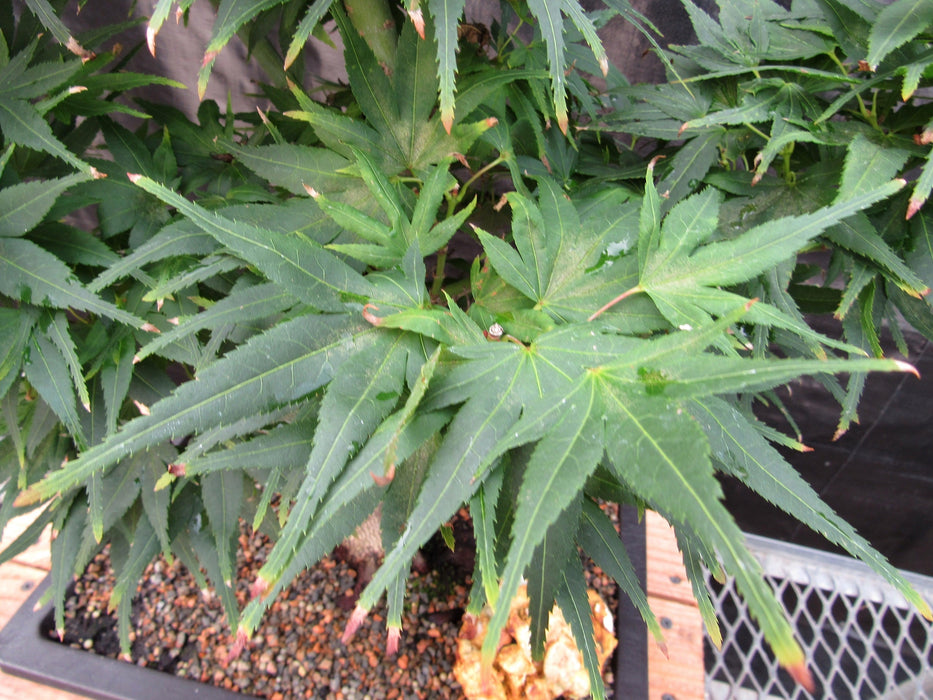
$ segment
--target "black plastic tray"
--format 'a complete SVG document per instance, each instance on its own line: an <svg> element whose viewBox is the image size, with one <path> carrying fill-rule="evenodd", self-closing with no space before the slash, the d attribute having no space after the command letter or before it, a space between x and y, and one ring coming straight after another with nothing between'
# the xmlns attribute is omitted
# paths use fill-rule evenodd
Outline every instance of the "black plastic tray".
<svg viewBox="0 0 933 700"><path fill-rule="evenodd" d="M102 700L159 700L196 698L206 700L246 700L254 697L99 655L59 643L49 636L54 626L52 604L33 610L50 583L50 577L45 578L0 632L0 671L48 686ZM616 700L633 700L647 697L647 634L644 623L623 593L617 613L617 636L620 644L616 654L616 680L614 694ZM645 578L645 529L634 508L626 507L622 510L622 533L642 586Z"/></svg>
<svg viewBox="0 0 933 700"><path fill-rule="evenodd" d="M104 700L159 700L195 698L206 700L245 700L248 696L207 684L185 679L163 672L138 666L67 646L50 638L49 633L54 627L51 603L35 611L34 607L50 584L50 578L46 577L0 632L0 668L6 673L70 692Z"/></svg>

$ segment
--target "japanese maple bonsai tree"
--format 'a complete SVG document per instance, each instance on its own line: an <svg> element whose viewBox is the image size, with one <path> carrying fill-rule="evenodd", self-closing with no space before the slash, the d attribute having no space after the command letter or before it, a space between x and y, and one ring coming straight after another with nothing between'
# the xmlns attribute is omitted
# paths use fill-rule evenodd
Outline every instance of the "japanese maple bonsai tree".
<svg viewBox="0 0 933 700"><path fill-rule="evenodd" d="M866 371L914 371L908 363L882 358L877 328L897 310L933 338L927 290L933 278L929 217L922 206L933 184L933 110L918 97L931 80L930 10L917 3L794 2L789 10L767 1L721 0L716 20L685 0L699 44L661 50L671 82L631 87L607 61L596 29L618 12L653 36L650 25L621 0L592 15L573 0L505 1L490 28L462 24L464 0L409 0L401 10L384 0L222 0L201 73L202 89L218 51L238 32L269 67L268 112L238 115L205 101L194 122L168 105L124 98L123 90L163 79L129 73L102 47L108 33L73 38L49 0L27 0L21 17L0 9L0 389L3 411L0 524L30 508L42 509L34 525L1 556L9 559L52 523L53 586L58 627L67 583L107 543L118 576L112 598L126 640L131 597L147 563L160 553L178 558L219 594L238 645L245 644L276 594L380 508L385 559L359 598L345 635L386 595L389 652L397 646L409 563L422 545L466 503L478 543L471 607L494 607L485 653L490 660L521 578L530 583L534 648L542 646L547 614L555 600L572 626L588 666L595 698L601 696L580 549L620 583L659 642L663 637L603 503L628 503L660 512L673 526L712 639L719 639L702 569L733 577L782 664L805 685L810 676L791 627L722 501L717 474L730 474L874 568L929 617L929 607L877 552L824 504L774 447L803 445L755 419L755 399L804 374L817 375L841 401L841 431L853 420ZM301 47L337 33L342 40L349 85L329 85L322 102L305 92ZM276 539L243 611L234 598L235 555L241 520ZM804 312L836 314L845 332L832 338L813 330ZM150 48L175 2L159 0L147 26ZM825 250L830 263L820 271L798 260L800 252ZM79 229L68 216L91 207L94 225ZM143 119L135 129L112 117L120 111ZM281 46L267 38L278 25Z"/></svg>

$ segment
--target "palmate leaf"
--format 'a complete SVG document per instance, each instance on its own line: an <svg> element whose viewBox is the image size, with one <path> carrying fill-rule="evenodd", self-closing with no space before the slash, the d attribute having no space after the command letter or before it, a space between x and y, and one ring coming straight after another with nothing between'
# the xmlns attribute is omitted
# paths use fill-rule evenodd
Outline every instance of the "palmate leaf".
<svg viewBox="0 0 933 700"><path fill-rule="evenodd" d="M874 71L880 62L895 49L911 40L933 24L933 5L923 0L896 0L883 8L872 25L869 37L869 51L865 59Z"/></svg>
<svg viewBox="0 0 933 700"><path fill-rule="evenodd" d="M424 442L439 431L451 417L445 412L435 412L409 418L409 423L405 417L418 402L411 402L411 395L405 407L395 413L380 425L373 436L350 463L333 486L312 523L298 550L281 576L265 595L255 597L245 609L240 627L237 632L238 638L248 639L259 625L263 614L278 593L285 589L303 569L313 564L330 551L362 522L374 509L382 493L371 477L388 463L402 462Z"/></svg>
<svg viewBox="0 0 933 700"><path fill-rule="evenodd" d="M655 340L619 339L606 346L609 337L589 334L591 347L607 351L612 344L621 343L603 358L583 351L582 333L575 343L567 328L562 333L562 358L553 350L542 351L542 359L578 377L541 401L525 401L522 418L486 457L484 464L515 444L538 441L518 498L512 543L498 600L508 600L530 556L528 549L540 542L542 523L553 522L554 515L539 512L541 502L567 504L574 493L573 483L584 480L606 450L621 482L675 523L688 523L709 549L719 552L728 570L740 578L740 585L781 661L804 682L807 677L803 657L779 604L756 571L754 560L741 544L741 535L718 499L719 489L708 457L710 450L705 434L679 403L679 398L761 388L802 373L859 369L847 361L831 362L810 361L760 362L696 352L716 341L716 337L734 323L742 309L705 328L663 336ZM907 369L903 364L865 360L854 363L877 369ZM500 612L491 619L490 633L495 639L507 613ZM538 458L549 465L536 478L533 466ZM540 490L555 486L542 500ZM556 488L563 477L572 480Z"/></svg>
<svg viewBox="0 0 933 700"><path fill-rule="evenodd" d="M612 256L635 247L638 211L638 203L625 188L608 187L589 198L579 198L572 204L549 178L540 178L540 204L518 194L509 195L513 208L515 249L499 239L483 232L477 231L496 275L483 271L474 276L474 294L480 306L496 315L496 319L511 333L518 301L502 296L510 288L500 289L503 279L514 290L534 302L534 308L544 310L550 317L569 322L583 321L615 295L618 289L632 286L638 279L632 256L624 256L601 265L608 250ZM612 315L611 322L627 332L640 333L658 329L666 324L649 299L638 299L628 305L624 314Z"/></svg>
<svg viewBox="0 0 933 700"><path fill-rule="evenodd" d="M148 415L141 416L126 424L115 434L21 494L20 502L25 504L77 486L96 471L107 467L125 456L180 435L202 432L269 408L294 401L316 390L331 380L340 364L351 354L355 345L373 332L360 318L344 315L299 316L261 334L206 368L196 381L183 384L171 395L153 404Z"/></svg>
<svg viewBox="0 0 933 700"><path fill-rule="evenodd" d="M418 37L411 23L406 23L399 37L396 62L409 64L387 77L367 45L345 21L341 11L336 16L344 40L351 86L366 119L366 127L376 132L367 142L347 141L368 153L381 153L380 168L387 176L409 170L420 176L425 169L448 158L454 153L464 153L481 134L492 126L494 120L483 119L474 123L461 124L447 132L440 113L433 114L437 91L434 69L435 58L429 44ZM493 85L478 80L464 91L465 114L473 109ZM357 122L341 120L345 129L360 130ZM519 79L517 75L508 76L508 80Z"/></svg>
<svg viewBox="0 0 933 700"><path fill-rule="evenodd" d="M445 195L457 185L456 181L449 172L450 159L446 159L426 171L423 187L411 214L393 185L378 168L369 156L354 148L353 152L356 157L364 180L374 200L382 210L390 225L352 206L331 200L315 192L311 194L321 208L340 226L369 243L331 243L327 248L347 255L377 268L387 269L397 266L409 252L422 258L434 253L447 243L473 212L476 200L445 218L439 215L438 209Z"/></svg>
<svg viewBox="0 0 933 700"><path fill-rule="evenodd" d="M763 497L832 542L844 548L853 556L863 561L901 592L907 600L927 617L931 616L929 606L912 587L908 586L893 567L863 538L847 523L832 511L803 479L779 454L735 407L716 396L692 400L689 405L691 411L704 429L710 441L712 453L727 472L736 477Z"/></svg>
<svg viewBox="0 0 933 700"><path fill-rule="evenodd" d="M896 180L852 198L807 214L772 220L754 227L736 238L702 245L689 252L674 245L666 246L673 254L649 251L638 284L615 299L610 306L637 292L645 292L674 326L693 325L708 317L709 311L698 294L700 288L726 286L749 280L793 255L807 242L831 226L889 196L903 187L903 181ZM686 208L700 210L708 200L702 195L695 195L684 202ZM680 231L665 227L660 232L661 239L680 236ZM646 197L642 207L658 206Z"/></svg>
<svg viewBox="0 0 933 700"><path fill-rule="evenodd" d="M561 532L548 529L579 494L584 484L601 459L604 448L602 411L594 382L585 380L578 383L556 403L551 395L537 405L526 406L524 415L515 428L520 440L528 430L532 434L548 431L537 444L525 471L512 529L512 541L504 570L498 598L502 601L513 600L526 567L546 532L558 537ZM483 647L483 656L491 661L501 631L507 621L509 610L505 605L498 605L489 623L489 632ZM572 542L573 531L572 527L563 531L563 536Z"/></svg>
<svg viewBox="0 0 933 700"><path fill-rule="evenodd" d="M348 297L354 296L363 300L371 290L365 279L315 241L299 236L283 236L266 228L228 219L195 204L148 178L134 175L131 179L139 186L185 214L204 231L257 267L271 280L292 291L301 300L316 308L326 311L339 311L344 308Z"/></svg>
<svg viewBox="0 0 933 700"><path fill-rule="evenodd" d="M512 234L515 249L497 237L477 229L477 233L493 267L504 280L527 297L537 303L538 308L547 308L549 291L557 296L557 290L571 286L581 266L594 263L601 253L605 240L618 232L619 220L606 222L601 216L602 212L597 212L598 219L583 229L576 209L564 196L557 184L551 178L540 178L539 202L514 192L507 195L512 211ZM590 225L603 225L602 234L595 242L590 238Z"/></svg>
<svg viewBox="0 0 933 700"><path fill-rule="evenodd" d="M414 346L415 337L409 334L389 331L371 334L347 359L354 369L339 372L328 386L321 404L319 421L314 434L314 445L304 470L305 475L286 525L258 575L262 588L277 581L299 547L301 539L325 495L334 481L341 473L352 455L356 446L365 442L388 416L401 397L409 353L418 350Z"/></svg>
<svg viewBox="0 0 933 700"><path fill-rule="evenodd" d="M721 492L712 470L704 435L697 425L674 405L664 406L664 398L636 398L607 380L604 385L604 399L608 420L613 429L606 432L607 451L619 477L650 505L676 524L686 522L714 546L728 571L735 575L742 594L759 623L779 662L800 680L807 680L805 659L780 606L765 582L754 559L743 546L741 533L720 501Z"/></svg>
<svg viewBox="0 0 933 700"><path fill-rule="evenodd" d="M293 295L283 290L279 285L272 283L264 283L235 290L212 306L201 313L186 319L169 331L161 333L150 342L143 346L136 355L137 362L184 338L193 335L202 330L220 328L228 324L239 324L257 319L268 318L282 312L295 305L297 301Z"/></svg>
<svg viewBox="0 0 933 700"><path fill-rule="evenodd" d="M676 351L665 346L673 341L649 344L646 351L637 340L628 354L622 348L634 341L595 336L592 332L573 337L567 330L555 333L556 337L542 347L542 360L561 370L564 378L559 385L563 390L545 393L543 398L524 401L523 416L486 458L485 462L507 449L533 441L537 443L524 475L512 527L512 540L498 596L499 601L512 599L535 549L558 515L554 510L568 507L601 459L610 439L603 434L607 426L600 370L586 370L593 362L619 355L646 360L646 352L659 357ZM484 656L490 660L495 650L495 643L507 620L508 608L500 605L495 610L489 624L489 632L483 648ZM690 344L707 342L721 330L717 329L688 339ZM567 379L574 375L578 378L568 384ZM573 532L564 532L571 539Z"/></svg>

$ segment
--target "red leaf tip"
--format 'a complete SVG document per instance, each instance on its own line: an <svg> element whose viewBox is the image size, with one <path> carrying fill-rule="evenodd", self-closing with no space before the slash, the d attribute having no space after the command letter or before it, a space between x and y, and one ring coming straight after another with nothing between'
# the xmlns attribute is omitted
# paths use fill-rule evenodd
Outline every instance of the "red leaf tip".
<svg viewBox="0 0 933 700"><path fill-rule="evenodd" d="M396 627L390 627L388 629L386 649L387 656L393 656L397 653L399 644L401 629Z"/></svg>
<svg viewBox="0 0 933 700"><path fill-rule="evenodd" d="M367 610L358 605L357 605L352 614L346 626L340 641L344 644L347 644L359 628L369 612Z"/></svg>
<svg viewBox="0 0 933 700"><path fill-rule="evenodd" d="M802 661L784 667L794 680L808 692L812 694L816 688L811 674L804 661Z"/></svg>
<svg viewBox="0 0 933 700"><path fill-rule="evenodd" d="M227 657L226 662L229 663L236 659L241 653L248 643L249 639L249 636L246 630L242 627L238 627L234 642L231 647Z"/></svg>
<svg viewBox="0 0 933 700"><path fill-rule="evenodd" d="M413 10L409 10L408 14L419 36L422 40L425 39L425 23L422 10L419 8Z"/></svg>
<svg viewBox="0 0 933 700"><path fill-rule="evenodd" d="M371 471L370 474L374 482L380 487L384 487L391 483L395 476L396 466L394 463L390 463L382 476L378 475Z"/></svg>
<svg viewBox="0 0 933 700"><path fill-rule="evenodd" d="M146 36L147 46L151 54L154 58L156 55L156 48L155 41L157 32L150 24L146 31Z"/></svg>
<svg viewBox="0 0 933 700"><path fill-rule="evenodd" d="M920 199L910 198L906 214L905 219L909 220L922 208L926 200L925 198Z"/></svg>
<svg viewBox="0 0 933 700"><path fill-rule="evenodd" d="M920 374L918 370L912 365L904 361L898 360L894 361L900 371L908 372L912 374L918 378L920 378Z"/></svg>
<svg viewBox="0 0 933 700"><path fill-rule="evenodd" d="M269 582L265 580L262 576L257 576L256 580L250 585L250 592L251 598L260 598L264 596L269 587Z"/></svg>
<svg viewBox="0 0 933 700"><path fill-rule="evenodd" d="M127 176L130 181L135 184L138 183L142 176L141 174L131 173L127 173Z"/></svg>

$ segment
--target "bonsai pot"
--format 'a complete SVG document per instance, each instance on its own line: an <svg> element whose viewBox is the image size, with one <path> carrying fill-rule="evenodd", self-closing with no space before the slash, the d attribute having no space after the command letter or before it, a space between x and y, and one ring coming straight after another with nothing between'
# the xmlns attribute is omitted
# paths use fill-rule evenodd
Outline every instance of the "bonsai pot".
<svg viewBox="0 0 933 700"><path fill-rule="evenodd" d="M231 700L245 696L218 687L189 680L166 673L86 652L57 642L54 638L53 612L50 603L34 610L41 596L51 583L47 576L0 632L0 668L3 672L67 691L105 700L163 700L168 697L185 698L199 698L205 700Z"/></svg>
<svg viewBox="0 0 933 700"><path fill-rule="evenodd" d="M50 578L46 578L29 597L0 633L0 668L3 672L67 691L108 700L146 700L150 698L162 700L166 697L195 697L210 700L229 700L253 696L100 655L60 643L55 636L51 602L35 610L36 604L50 584ZM647 697L647 639L644 625L624 595L620 597L621 604L615 613L616 629L619 645L614 656L606 663L613 664L615 683L611 697L617 699ZM623 535L627 542L638 543L628 546L639 575L644 577L644 525L632 514L624 514L622 520Z"/></svg>

